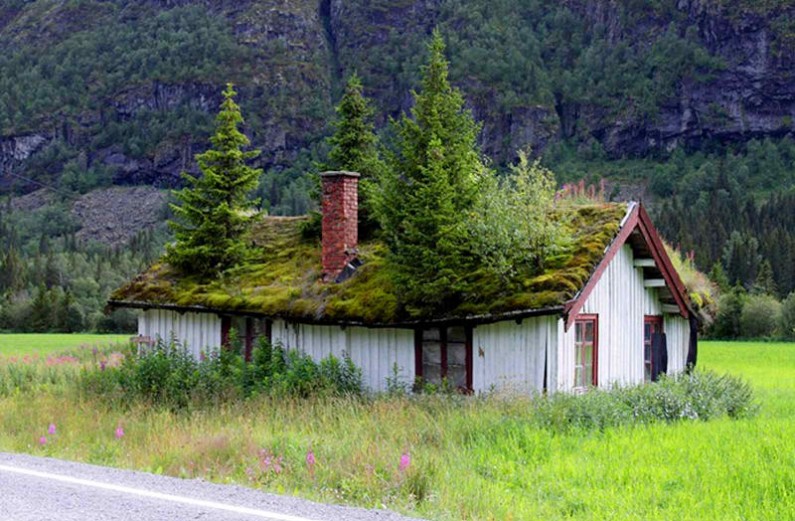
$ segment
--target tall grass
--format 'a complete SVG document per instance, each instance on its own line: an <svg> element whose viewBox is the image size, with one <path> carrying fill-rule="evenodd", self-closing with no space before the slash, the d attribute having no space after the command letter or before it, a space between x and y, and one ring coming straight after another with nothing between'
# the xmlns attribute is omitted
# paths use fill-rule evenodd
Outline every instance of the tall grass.
<svg viewBox="0 0 795 521"><path fill-rule="evenodd" d="M703 344L700 361L704 367L743 375L761 390L758 415L733 420L726 414L709 421L591 422L582 418L612 417L606 399L628 404L626 395L591 394L576 404L600 401L583 416L562 397L540 406L532 400L435 396L385 398L369 400L347 397L278 397L262 394L209 407L178 410L137 404L122 408L97 397L78 398L65 383L0 397L0 449L44 454L108 465L243 484L327 501L386 507L434 519L788 519L795 508L792 485L795 481L795 417L788 413L795 398L792 382L795 345ZM57 434L39 443L51 422L57 426ZM317 460L311 472L306 457L310 449ZM116 438L117 427L123 427L124 437ZM410 463L401 469L401 460L407 456ZM559 423L540 421L551 416Z"/></svg>

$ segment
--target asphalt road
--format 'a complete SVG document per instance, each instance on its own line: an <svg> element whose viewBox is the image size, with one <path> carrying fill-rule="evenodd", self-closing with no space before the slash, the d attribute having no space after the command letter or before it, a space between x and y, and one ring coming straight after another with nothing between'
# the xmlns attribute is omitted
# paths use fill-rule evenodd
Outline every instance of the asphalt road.
<svg viewBox="0 0 795 521"><path fill-rule="evenodd" d="M323 521L340 520L363 521L411 521L411 519L388 511L352 508L320 504L294 498L264 493L238 486L213 484L200 480L188 480L24 455L0 453L0 521L111 521L120 520L153 521L157 520L248 521L256 520L287 521Z"/></svg>

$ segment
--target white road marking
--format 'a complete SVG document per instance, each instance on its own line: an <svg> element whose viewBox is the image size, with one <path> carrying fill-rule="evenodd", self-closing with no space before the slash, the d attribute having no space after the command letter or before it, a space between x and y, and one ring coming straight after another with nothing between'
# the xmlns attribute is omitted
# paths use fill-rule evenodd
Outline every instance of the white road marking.
<svg viewBox="0 0 795 521"><path fill-rule="evenodd" d="M26 475L50 480L79 485L126 494L178 503L247 515L278 521L317 521L308 518L244 507L174 495L155 492L143 489L129 487L107 483L21 468L0 465L0 471Z"/></svg>

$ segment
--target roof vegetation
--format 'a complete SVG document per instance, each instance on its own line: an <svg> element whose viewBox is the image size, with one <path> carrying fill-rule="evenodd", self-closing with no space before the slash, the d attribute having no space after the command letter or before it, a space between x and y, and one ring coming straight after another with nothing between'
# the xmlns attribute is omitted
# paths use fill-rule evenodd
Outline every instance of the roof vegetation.
<svg viewBox="0 0 795 521"><path fill-rule="evenodd" d="M378 239L359 244L360 257L364 263L351 278L339 284L321 282L321 251L319 239L306 239L300 229L308 217L263 217L254 223L252 235L254 241L263 251L261 258L227 271L219 278L206 283L195 277L179 275L177 271L164 262L158 263L112 294L111 303L115 305L167 305L259 314L298 321L385 324L436 319L463 319L468 317L547 308L562 305L582 288L618 231L620 222L626 213L626 204L604 203L576 204L561 200L554 213L571 239L563 252L545 260L541 271L536 267L517 268L517 275L508 279L496 277L487 270L471 272L470 292L458 302L445 302L444 306L434 309L412 307L411 302L401 302L390 266L386 261L387 249Z"/></svg>

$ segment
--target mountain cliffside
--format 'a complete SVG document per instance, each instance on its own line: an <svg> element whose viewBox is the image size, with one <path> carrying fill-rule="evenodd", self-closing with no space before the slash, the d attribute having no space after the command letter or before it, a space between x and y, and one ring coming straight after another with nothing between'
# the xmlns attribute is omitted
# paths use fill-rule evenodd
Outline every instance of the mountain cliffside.
<svg viewBox="0 0 795 521"><path fill-rule="evenodd" d="M176 185L181 170L195 171L193 155L205 147L222 84L236 82L254 145L263 150L260 166L280 170L317 147L327 133L342 79L356 70L379 108L379 124L409 108L429 30L438 25L448 40L452 81L464 90L475 116L484 123L481 139L485 150L500 163L512 158L517 148L529 146L538 152L560 142L603 158L665 155L678 147L693 150L762 137L779 137L791 134L795 112L795 38L795 1L707 0L569 0L553 5L542 1L387 0L152 0L141 2L114 0L5 0L0 11L0 191L33 189L31 179L81 191L109 184Z"/></svg>

